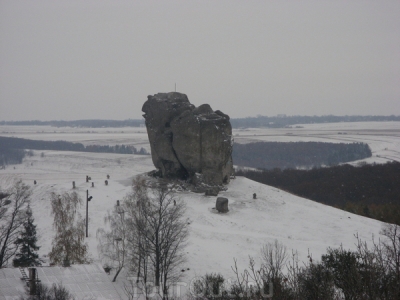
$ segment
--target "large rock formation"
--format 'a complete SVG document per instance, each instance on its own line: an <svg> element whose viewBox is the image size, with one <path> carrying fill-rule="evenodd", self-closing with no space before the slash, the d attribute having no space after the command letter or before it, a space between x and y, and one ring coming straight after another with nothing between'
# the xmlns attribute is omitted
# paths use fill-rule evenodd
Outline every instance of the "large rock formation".
<svg viewBox="0 0 400 300"><path fill-rule="evenodd" d="M148 100L144 104L142 110L143 111L150 143L153 163L160 171L162 177L175 177L194 180L201 177L203 182L210 185L220 185L228 182L233 169L231 156L232 150L232 130L229 117L218 110L214 112L208 104L204 104L196 108L189 101L185 94L172 92L170 93L159 93L153 96L148 96Z"/></svg>

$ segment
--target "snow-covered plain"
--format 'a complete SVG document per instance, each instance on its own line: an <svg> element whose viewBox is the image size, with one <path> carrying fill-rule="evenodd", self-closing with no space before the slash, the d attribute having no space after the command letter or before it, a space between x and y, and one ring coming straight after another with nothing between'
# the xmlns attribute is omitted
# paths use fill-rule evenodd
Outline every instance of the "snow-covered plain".
<svg viewBox="0 0 400 300"><path fill-rule="evenodd" d="M189 192L180 192L177 196L187 203L187 214L190 230L190 236L187 248L187 263L181 267L185 270L183 282L189 283L192 278L213 272L219 272L227 278L235 277L231 269L235 258L241 270L247 266L249 255L257 256L263 244L277 240L285 245L290 253L292 249L298 251L300 261L305 261L309 252L316 260L326 251L327 247L338 247L342 244L345 248L354 249L356 240L353 235L358 233L363 240L371 241L373 234L377 239L383 223L346 212L292 195L276 188L260 184L241 177L231 180L227 190L219 194L228 198L230 211L226 214L217 214L214 209L216 197L211 197ZM85 201L87 189L93 198L89 205L89 236L87 240L92 258L98 261L96 230L104 226L103 218L107 211L112 209L117 200L121 200L131 189L130 185L133 177L154 169L150 155L133 155L52 151L34 151L34 156L25 158L23 164L8 167L4 170L0 170L0 186L4 188L16 178L20 178L32 187L33 192L31 205L38 228L40 250L39 255L44 256L50 251L53 233L49 199L50 192L72 191L72 180L76 183L76 190ZM366 162L382 162L393 159L400 161L400 122L383 122L381 123L346 123L305 125L301 128L269 129L250 129L234 130L235 142L274 141L316 141L339 142L367 142L375 155ZM145 128L125 128L121 129L109 128L94 129L82 128L56 128L44 126L23 127L17 126L0 126L0 135L42 140L64 140L72 142L80 142L85 145L94 144L104 144L111 145L120 144L140 146L149 149ZM87 174L91 176L94 187L84 181ZM85 215L85 205L81 206L81 215ZM104 183L109 173L110 177L108 186ZM257 193L257 200L252 198L253 193Z"/></svg>

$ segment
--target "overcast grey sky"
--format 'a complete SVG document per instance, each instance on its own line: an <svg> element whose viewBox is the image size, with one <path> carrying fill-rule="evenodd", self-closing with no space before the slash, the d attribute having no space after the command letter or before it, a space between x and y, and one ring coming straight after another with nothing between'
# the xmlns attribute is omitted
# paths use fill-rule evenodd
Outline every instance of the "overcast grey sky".
<svg viewBox="0 0 400 300"><path fill-rule="evenodd" d="M0 0L0 120L53 120L142 118L141 106L150 94L173 91L177 83L177 91L187 94L193 105L209 103L214 110L218 109L234 118L247 116L284 114L291 115L400 114L400 1L396 0L268 1L172 1L38 0Z"/></svg>

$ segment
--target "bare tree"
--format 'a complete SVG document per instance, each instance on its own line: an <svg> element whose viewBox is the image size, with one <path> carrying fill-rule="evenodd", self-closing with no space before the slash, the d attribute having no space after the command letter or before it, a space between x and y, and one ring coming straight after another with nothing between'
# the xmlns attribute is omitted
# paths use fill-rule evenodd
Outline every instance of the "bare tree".
<svg viewBox="0 0 400 300"><path fill-rule="evenodd" d="M8 206L11 202L12 201L8 199L9 196L10 195L4 192L0 192L0 220L1 220L7 211L7 204Z"/></svg>
<svg viewBox="0 0 400 300"><path fill-rule="evenodd" d="M286 284L287 280L284 276L284 272L287 267L286 263L288 259L286 247L275 239L274 243L267 243L262 247L260 257L261 263L260 267L257 267L255 259L251 256L249 256L249 261L248 268L241 272L239 271L236 259L234 259L234 267L231 267L236 277L236 281L232 286L230 291L231 296L242 297L245 295L249 299L254 299L271 298L273 294L277 294L279 299L286 299L284 295L286 292Z"/></svg>
<svg viewBox="0 0 400 300"><path fill-rule="evenodd" d="M387 240L383 240L377 248L377 252L380 253L381 260L388 274L388 280L390 277L390 281L394 282L392 293L398 298L400 297L400 226L393 224L385 224L381 230L381 234L385 236Z"/></svg>
<svg viewBox="0 0 400 300"><path fill-rule="evenodd" d="M125 198L124 206L129 217L126 220L129 231L128 241L129 245L131 269L137 270L137 278L140 278L146 287L148 282L153 282L157 291L164 299L168 299L168 293L170 285L178 280L181 274L177 267L185 261L183 250L186 244L188 233L188 223L184 216L186 207L184 203L175 197L172 191L164 186L157 185L148 188L144 179L140 177L134 181L132 193ZM143 292L146 294L147 290Z"/></svg>
<svg viewBox="0 0 400 300"><path fill-rule="evenodd" d="M154 274L150 274L153 269L149 268L150 254L150 245L146 236L142 234L144 226L147 226L138 208L143 204L148 202L148 189L145 177L139 176L134 178L132 186L132 192L125 197L124 206L129 217L127 220L129 224L129 231L128 240L130 252L130 269L134 274L136 280L129 285L124 287L129 298L130 297L134 297L136 293L137 288L140 287L143 294L147 297L151 291L151 287L148 283L150 278L153 278ZM144 231L150 232L150 227Z"/></svg>
<svg viewBox="0 0 400 300"><path fill-rule="evenodd" d="M55 236L52 243L52 249L49 255L50 261L55 264L61 264L66 259L73 263L89 263L88 252L88 245L84 242L85 232L85 223L77 209L82 204L82 200L76 192L66 192L61 195L58 195L54 193L51 194L51 202L52 214L54 217L53 226L56 232Z"/></svg>
<svg viewBox="0 0 400 300"><path fill-rule="evenodd" d="M124 220L124 214L125 212L123 207L119 205L115 205L113 212L108 212L104 219L105 224L109 224L111 230L107 231L103 228L98 229L97 233L97 237L99 241L98 249L102 257L103 262L108 266L115 269L116 271L112 281L115 282L119 274L125 265L126 261L126 257L127 251L126 247L127 245L127 230L126 223Z"/></svg>
<svg viewBox="0 0 400 300"><path fill-rule="evenodd" d="M18 247L15 242L18 238L21 229L27 218L26 209L25 209L29 201L31 194L30 188L20 180L17 180L8 191L0 194L0 268L6 266L9 259L14 256Z"/></svg>
<svg viewBox="0 0 400 300"><path fill-rule="evenodd" d="M264 271L264 275L268 278L273 280L277 278L283 278L283 270L286 265L288 258L286 247L275 239L274 243L268 243L263 246L261 250L261 258L263 263L262 267Z"/></svg>

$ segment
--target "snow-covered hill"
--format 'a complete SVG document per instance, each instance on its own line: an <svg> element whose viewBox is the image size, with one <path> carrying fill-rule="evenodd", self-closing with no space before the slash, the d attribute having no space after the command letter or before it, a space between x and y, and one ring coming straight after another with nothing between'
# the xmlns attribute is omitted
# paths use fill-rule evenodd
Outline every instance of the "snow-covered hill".
<svg viewBox="0 0 400 300"><path fill-rule="evenodd" d="M345 249L355 249L355 240L354 234L358 233L361 239L371 242L373 234L377 240L382 226L381 222L355 215L290 194L276 188L260 184L239 176L229 184L228 189L219 195L229 198L229 212L221 215L214 210L216 198L189 192L181 192L177 195L187 203L187 216L190 229L189 243L186 249L188 262L182 266L185 283L189 284L194 277L216 272L223 274L225 278L235 278L231 268L236 258L240 270L247 267L249 255L257 257L261 248L265 243L277 240L286 246L290 255L292 249L298 252L300 261L306 261L309 252L317 261L328 247L338 247L342 244ZM76 185L76 190L85 201L87 189L93 198L89 205L89 236L87 240L92 258L98 261L96 230L104 226L103 218L107 211L112 209L117 200L121 200L131 190L132 177L155 169L149 155L133 155L52 151L34 151L34 156L25 158L23 164L8 167L4 170L0 170L0 186L4 188L16 178L20 178L33 188L32 207L39 234L40 256L47 255L50 251L53 232L49 198L51 192L59 193L72 190L72 180ZM372 162L384 162L390 158L398 160L400 151L400 123L392 122L385 124L347 124L305 125L301 128L283 129L251 129L234 131L235 140L241 142L250 142L259 140L280 141L308 141L366 142L371 146L374 156L365 161ZM128 144L149 149L145 128L97 129L93 132L83 128L64 128L56 129L49 127L36 128L15 126L9 127L0 127L0 135L47 140L66 140L72 142L81 142L86 145L93 144ZM85 183L86 175L91 176L92 182ZM109 185L105 185L106 176L110 174ZM85 215L85 205L81 206L81 215ZM257 199L253 199L253 193L257 193Z"/></svg>
<svg viewBox="0 0 400 300"><path fill-rule="evenodd" d="M374 220L355 215L290 194L276 188L260 184L241 177L236 177L220 195L229 198L229 213L219 214L214 210L216 198L190 192L180 192L177 196L187 203L187 216L190 228L190 236L187 248L187 263L182 267L185 271L185 281L189 282L192 278L212 272L222 273L226 278L233 277L231 267L235 257L240 268L247 267L248 255L257 256L263 244L277 240L287 246L288 250L297 250L300 260L305 261L309 250L315 259L319 259L321 254L325 253L327 247L339 247L342 243L345 248L355 248L354 234L358 233L362 239L370 241L373 235L378 236L382 223ZM35 220L38 226L40 254L45 255L50 251L53 232L50 211L49 194L53 191L57 193L72 190L72 180L76 183L76 189L84 201L88 190L93 199L89 204L89 236L88 241L92 258L98 260L96 230L104 226L103 218L107 210L111 210L116 201L122 199L129 192L132 177L153 169L150 156L46 151L35 151L35 156L26 158L23 164L0 171L0 176L2 187L14 177L22 179L33 188L32 204ZM95 186L85 182L86 175L91 176ZM104 183L109 173L110 177L108 186ZM85 204L81 209L81 213L85 216ZM253 199L253 193L257 193L257 199ZM38 181L36 185L32 185L34 180Z"/></svg>

